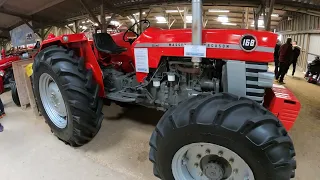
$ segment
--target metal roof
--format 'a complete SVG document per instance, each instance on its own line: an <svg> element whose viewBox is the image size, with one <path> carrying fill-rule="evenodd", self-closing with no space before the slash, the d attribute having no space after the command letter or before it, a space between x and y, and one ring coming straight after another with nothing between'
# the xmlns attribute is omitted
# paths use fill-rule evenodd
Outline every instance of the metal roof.
<svg viewBox="0 0 320 180"><path fill-rule="evenodd" d="M90 17L89 16L86 10L79 0L0 0L0 37L4 38L9 36L8 31L26 22L31 22L35 28L46 27L50 25L63 26L75 20L82 20ZM181 0L105 0L105 10L107 14L116 13L115 19L121 23L130 25L130 15L139 11L139 9L143 9L143 12L148 12L152 9L149 14L148 17L153 25L166 28L167 24L157 24L154 16L168 16L164 10L168 10L187 7L191 10L191 1ZM214 1L210 0L203 0L204 12L207 12L208 9L227 9L231 11L227 14L230 22L240 24L243 18L244 7L250 7L249 17L252 21L253 15L253 8L256 8L265 3L265 0L218 0ZM320 16L320 0L277 0L274 9L274 13L279 15L279 17L272 17L271 26L276 27L279 22L286 14L286 12L297 12ZM205 17L208 21L207 26L209 28L230 28L232 27L220 25L222 23L217 23L216 18L222 14L216 13L205 13ZM92 10L92 14L99 15L100 13L100 5L102 0L82 0L86 3L88 9ZM179 13L170 13L169 16L172 21L175 20L175 21L171 28L183 28L183 21Z"/></svg>

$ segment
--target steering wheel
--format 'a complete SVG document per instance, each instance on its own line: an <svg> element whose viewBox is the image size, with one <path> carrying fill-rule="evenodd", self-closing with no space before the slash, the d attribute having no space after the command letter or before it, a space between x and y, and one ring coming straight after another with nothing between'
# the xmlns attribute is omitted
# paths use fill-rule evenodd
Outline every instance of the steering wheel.
<svg viewBox="0 0 320 180"><path fill-rule="evenodd" d="M139 34L133 30L133 26L134 27L139 24L142 23L147 24L147 25L146 29L150 27L150 21L146 19L144 20L142 20L134 23L131 27L127 29L123 36L123 41L128 42L130 42L131 44L132 40L127 38L126 37L126 36L128 32L133 32L138 38L140 34Z"/></svg>

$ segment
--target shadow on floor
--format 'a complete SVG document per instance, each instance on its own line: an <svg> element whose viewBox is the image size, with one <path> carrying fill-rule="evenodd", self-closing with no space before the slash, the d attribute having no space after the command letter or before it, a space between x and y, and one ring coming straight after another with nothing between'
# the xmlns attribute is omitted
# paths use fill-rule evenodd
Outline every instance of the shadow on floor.
<svg viewBox="0 0 320 180"><path fill-rule="evenodd" d="M124 119L127 119L144 124L146 124L156 126L156 125L162 116L163 116L164 112L160 111L158 111L155 109L145 107L137 105L133 105L129 107L124 107L121 112L114 115L108 116L106 116L107 120L111 120L116 121Z"/></svg>
<svg viewBox="0 0 320 180"><path fill-rule="evenodd" d="M79 149L84 151L95 152L104 151L113 147L122 142L124 138L128 138L128 132L137 131L145 132L151 135L152 131L162 116L163 112L148 108L140 106L133 106L129 108L123 108L114 104L110 106L103 107L104 119L100 130L94 139L89 143ZM133 133L130 137L136 137Z"/></svg>

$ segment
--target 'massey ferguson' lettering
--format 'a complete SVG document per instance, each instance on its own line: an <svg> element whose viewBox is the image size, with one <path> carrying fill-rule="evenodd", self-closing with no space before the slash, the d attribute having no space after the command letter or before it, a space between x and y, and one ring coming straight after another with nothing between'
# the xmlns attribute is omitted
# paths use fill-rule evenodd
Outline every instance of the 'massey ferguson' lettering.
<svg viewBox="0 0 320 180"><path fill-rule="evenodd" d="M250 51L250 49L248 52L255 51L262 52L273 53L275 48L271 47L257 46L257 42L254 38L254 40L250 39L250 41L244 40L245 41L241 43L237 44L217 43L202 43L209 49L219 49L238 50L246 50L242 47L243 43L246 45L246 44L250 45L245 47L252 48L254 48ZM184 42L182 43L139 43L135 45L135 48L148 48L152 47L157 48L157 47L164 48L182 48L186 45L190 45L193 43Z"/></svg>
<svg viewBox="0 0 320 180"><path fill-rule="evenodd" d="M188 44L186 43L169 43L169 47L185 47L183 46Z"/></svg>
<svg viewBox="0 0 320 180"><path fill-rule="evenodd" d="M226 49L230 49L230 45L228 44L211 43L205 43L202 45L206 45L207 48L211 48ZM186 43L170 43L169 42L168 47L183 47L188 44Z"/></svg>
<svg viewBox="0 0 320 180"><path fill-rule="evenodd" d="M211 48L224 49L230 49L230 45L228 44L224 44L210 43L205 43L207 44L203 44L207 46L207 48Z"/></svg>

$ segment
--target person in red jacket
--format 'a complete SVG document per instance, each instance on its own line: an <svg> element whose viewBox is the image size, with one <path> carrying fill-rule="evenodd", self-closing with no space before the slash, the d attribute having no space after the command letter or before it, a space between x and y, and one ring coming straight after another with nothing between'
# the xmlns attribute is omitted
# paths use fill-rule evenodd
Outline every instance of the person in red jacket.
<svg viewBox="0 0 320 180"><path fill-rule="evenodd" d="M286 73L287 73L289 67L292 61L293 55L292 39L291 38L287 38L287 40L285 44L284 44L280 47L279 56L279 64L280 68L279 71L276 76L276 80L278 80L282 85Z"/></svg>

